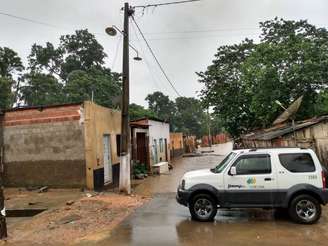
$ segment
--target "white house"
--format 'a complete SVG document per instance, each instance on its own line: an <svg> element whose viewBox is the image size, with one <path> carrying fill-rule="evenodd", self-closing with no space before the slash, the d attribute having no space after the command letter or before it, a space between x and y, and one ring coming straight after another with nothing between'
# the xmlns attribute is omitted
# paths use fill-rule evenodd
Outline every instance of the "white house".
<svg viewBox="0 0 328 246"><path fill-rule="evenodd" d="M162 162L170 162L170 127L169 123L159 119L155 118L142 118L130 122L131 132L132 155L132 159L136 162L142 163L147 166L148 170L152 170L152 167L156 164Z"/></svg>

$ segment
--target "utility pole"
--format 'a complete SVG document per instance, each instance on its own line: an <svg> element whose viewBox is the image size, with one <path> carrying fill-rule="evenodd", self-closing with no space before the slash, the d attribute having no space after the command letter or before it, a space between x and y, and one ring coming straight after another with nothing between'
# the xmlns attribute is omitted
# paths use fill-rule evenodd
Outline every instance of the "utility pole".
<svg viewBox="0 0 328 246"><path fill-rule="evenodd" d="M121 137L121 142L120 165L120 171L119 190L127 194L131 194L130 165L130 140L129 117L129 63L129 17L133 15L134 11L129 5L128 3L124 3L124 19L123 42L123 68L122 72L123 76L123 88L122 105Z"/></svg>
<svg viewBox="0 0 328 246"><path fill-rule="evenodd" d="M4 183L4 140L3 142L4 134L4 129L3 122L4 114L0 107L0 239L5 239L7 236L7 230L5 212L4 195L4 191L3 187Z"/></svg>

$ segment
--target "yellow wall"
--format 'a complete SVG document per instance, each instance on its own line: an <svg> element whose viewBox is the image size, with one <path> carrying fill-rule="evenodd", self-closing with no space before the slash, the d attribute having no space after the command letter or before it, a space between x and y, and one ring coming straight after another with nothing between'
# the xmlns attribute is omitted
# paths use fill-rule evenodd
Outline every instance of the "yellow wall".
<svg viewBox="0 0 328 246"><path fill-rule="evenodd" d="M170 142L171 140L170 148L171 150L176 149L174 150L183 149L183 133L170 133Z"/></svg>
<svg viewBox="0 0 328 246"><path fill-rule="evenodd" d="M111 153L112 163L114 165L119 163L119 157L117 153L116 136L121 133L121 112L115 110L100 106L89 101L85 101L84 104L84 121L85 125L84 129L86 168L87 184L87 188L92 189L94 188L93 179L93 171L100 168L103 168L103 134L110 134Z"/></svg>

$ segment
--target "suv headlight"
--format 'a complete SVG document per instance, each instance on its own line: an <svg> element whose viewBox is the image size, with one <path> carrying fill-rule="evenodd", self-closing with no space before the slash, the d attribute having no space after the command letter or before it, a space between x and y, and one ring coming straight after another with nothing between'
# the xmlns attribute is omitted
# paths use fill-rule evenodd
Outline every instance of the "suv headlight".
<svg viewBox="0 0 328 246"><path fill-rule="evenodd" d="M185 188L185 180L183 179L181 183L181 189L184 190Z"/></svg>

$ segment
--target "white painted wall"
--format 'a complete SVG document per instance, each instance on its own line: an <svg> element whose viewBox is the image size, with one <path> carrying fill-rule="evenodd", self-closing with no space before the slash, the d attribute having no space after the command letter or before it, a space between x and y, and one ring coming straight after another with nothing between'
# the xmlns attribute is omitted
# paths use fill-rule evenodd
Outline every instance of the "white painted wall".
<svg viewBox="0 0 328 246"><path fill-rule="evenodd" d="M154 140L156 140L157 148L158 161L159 163L161 157L163 161L164 159L165 161L165 149L164 151L165 145L165 138L167 141L167 151L168 161L170 158L170 154L169 150L170 142L170 127L168 123L160 122L152 120L148 120L149 128L149 140L150 148L152 156L151 157L152 164L155 164L154 157ZM159 145L160 139L163 139L163 152L160 152L160 147Z"/></svg>

